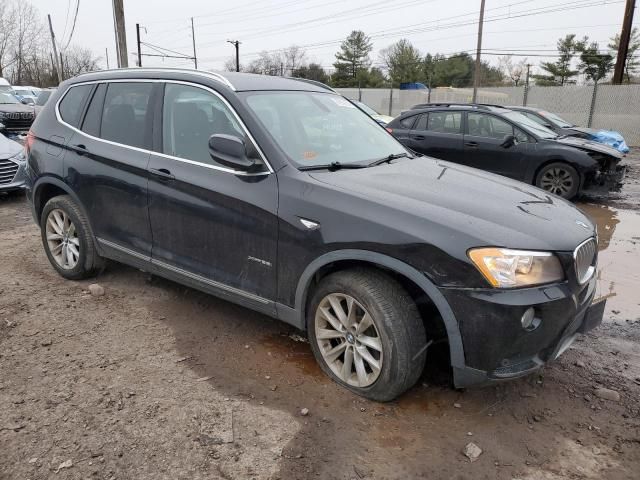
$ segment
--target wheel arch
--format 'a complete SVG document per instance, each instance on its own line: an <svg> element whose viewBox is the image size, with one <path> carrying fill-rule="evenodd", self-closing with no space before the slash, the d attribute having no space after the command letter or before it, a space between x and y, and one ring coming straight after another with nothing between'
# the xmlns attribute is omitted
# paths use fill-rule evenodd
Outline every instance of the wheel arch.
<svg viewBox="0 0 640 480"><path fill-rule="evenodd" d="M530 183L535 186L537 178L542 169L548 165L554 163L564 163L570 166L575 169L580 177L580 181L578 191L582 189L584 183L585 175L585 166L575 162L565 157L559 156L553 156L548 158L547 158L536 167L530 180Z"/></svg>
<svg viewBox="0 0 640 480"><path fill-rule="evenodd" d="M306 310L312 288L316 281L332 272L356 266L366 266L379 269L390 273L406 287L406 281L418 288L433 304L441 316L449 343L451 363L453 367L465 367L464 352L460 331L454 314L445 298L435 285L423 274L411 266L395 258L379 253L363 250L355 250L349 249L329 252L317 258L308 265L299 279L295 297L295 313L298 317L294 323L306 330Z"/></svg>
<svg viewBox="0 0 640 480"><path fill-rule="evenodd" d="M32 205L34 219L40 224L41 216L43 210L46 203L52 198L59 195L69 195L82 211L90 223L89 217L86 214L86 210L78 197L68 185L61 180L55 177L46 176L38 179L33 186Z"/></svg>

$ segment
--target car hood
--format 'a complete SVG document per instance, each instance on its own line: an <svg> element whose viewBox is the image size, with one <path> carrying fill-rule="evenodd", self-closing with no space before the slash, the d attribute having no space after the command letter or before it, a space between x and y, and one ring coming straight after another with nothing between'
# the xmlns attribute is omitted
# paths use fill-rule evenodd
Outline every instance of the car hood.
<svg viewBox="0 0 640 480"><path fill-rule="evenodd" d="M604 144L581 138L568 136L553 140L564 145L575 147L588 152L591 151L601 153L612 156L619 159L623 158L624 155L616 149Z"/></svg>
<svg viewBox="0 0 640 480"><path fill-rule="evenodd" d="M29 106L22 104L0 104L0 112L8 112L33 113L33 106Z"/></svg>
<svg viewBox="0 0 640 480"><path fill-rule="evenodd" d="M18 143L5 137L4 135L0 134L0 158L4 159L12 157L16 155L21 151L23 147Z"/></svg>
<svg viewBox="0 0 640 480"><path fill-rule="evenodd" d="M455 236L457 244L465 244L469 248L476 246L494 246L536 250L573 251L578 244L594 234L594 227L590 220L570 203L535 187L484 171L426 157L405 159L364 169L309 172L312 177L344 192L374 201L377 205L372 207L372 216L395 225L397 229L407 230L445 249Z"/></svg>

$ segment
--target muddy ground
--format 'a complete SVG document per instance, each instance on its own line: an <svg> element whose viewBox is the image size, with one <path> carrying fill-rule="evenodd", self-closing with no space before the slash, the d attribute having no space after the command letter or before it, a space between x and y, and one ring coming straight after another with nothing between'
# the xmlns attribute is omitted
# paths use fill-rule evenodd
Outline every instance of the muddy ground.
<svg viewBox="0 0 640 480"><path fill-rule="evenodd" d="M308 345L288 326L251 311L122 265L111 264L97 280L107 291L103 297L90 296L87 282L64 281L48 264L24 198L0 196L0 479L307 479L388 479L413 478L446 479L636 479L640 477L640 168L639 152L627 158L631 168L625 191L608 199L583 199L578 205L599 223L601 253L598 295L610 295L604 325L578 342L556 362L534 376L495 387L464 391L453 390L441 350L430 350L429 365L417 386L393 403L379 404L351 395L327 379L314 362ZM484 451L473 464L460 452L471 441ZM603 400L593 394L599 386L619 392L620 401Z"/></svg>

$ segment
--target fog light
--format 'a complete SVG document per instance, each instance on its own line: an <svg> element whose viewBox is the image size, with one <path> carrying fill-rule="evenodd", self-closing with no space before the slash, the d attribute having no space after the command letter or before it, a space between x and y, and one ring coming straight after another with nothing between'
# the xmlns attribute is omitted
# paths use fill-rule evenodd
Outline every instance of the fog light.
<svg viewBox="0 0 640 480"><path fill-rule="evenodd" d="M535 311L533 307L529 307L522 316L521 321L522 326L525 330L530 331L536 329L540 322L540 320L535 318Z"/></svg>

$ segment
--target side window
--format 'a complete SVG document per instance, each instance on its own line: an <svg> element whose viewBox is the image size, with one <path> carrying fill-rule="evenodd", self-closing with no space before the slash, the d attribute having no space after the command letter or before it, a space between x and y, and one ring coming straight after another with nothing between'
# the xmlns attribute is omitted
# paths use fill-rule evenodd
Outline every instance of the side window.
<svg viewBox="0 0 640 480"><path fill-rule="evenodd" d="M525 143L529 142L529 138L528 135L518 128L514 128L514 135L518 143Z"/></svg>
<svg viewBox="0 0 640 480"><path fill-rule="evenodd" d="M103 83L98 85L87 109L81 130L86 133L93 136L99 136L100 132L100 126L106 90L106 84Z"/></svg>
<svg viewBox="0 0 640 480"><path fill-rule="evenodd" d="M400 125L401 124L403 128L410 129L412 128L417 116L416 115L412 115L412 116L406 118L400 121Z"/></svg>
<svg viewBox="0 0 640 480"><path fill-rule="evenodd" d="M427 130L427 123L429 115L430 114L424 114L419 117L419 118L414 129L415 130L420 130L422 131Z"/></svg>
<svg viewBox="0 0 640 480"><path fill-rule="evenodd" d="M163 128L163 153L177 157L208 164L215 164L209 153L208 143L210 135L217 134L228 134L247 140L243 131L233 114L220 98L208 91L197 87L168 83L165 88L162 120Z"/></svg>
<svg viewBox="0 0 640 480"><path fill-rule="evenodd" d="M495 116L483 113L470 112L468 115L468 129L469 135L491 138L498 139L503 139L507 135L514 135L514 130L511 124Z"/></svg>
<svg viewBox="0 0 640 480"><path fill-rule="evenodd" d="M80 123L83 108L87 98L93 86L92 84L71 87L65 95L59 106L59 113L64 122L77 128Z"/></svg>
<svg viewBox="0 0 640 480"><path fill-rule="evenodd" d="M448 112L433 112L429 114L427 129L434 132L457 134L461 133L462 116L462 112Z"/></svg>
<svg viewBox="0 0 640 480"><path fill-rule="evenodd" d="M147 123L151 121L147 114L151 112L148 106L153 84L149 83L129 82L113 82L108 85L104 102L101 121L100 138L122 144L141 148L145 146L145 134Z"/></svg>

